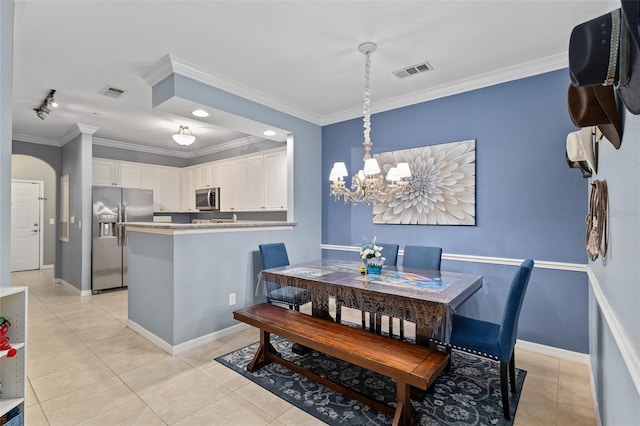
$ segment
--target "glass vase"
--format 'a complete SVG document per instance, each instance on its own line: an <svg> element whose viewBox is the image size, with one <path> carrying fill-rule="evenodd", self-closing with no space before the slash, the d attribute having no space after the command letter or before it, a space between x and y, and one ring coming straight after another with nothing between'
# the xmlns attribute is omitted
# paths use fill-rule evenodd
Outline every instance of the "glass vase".
<svg viewBox="0 0 640 426"><path fill-rule="evenodd" d="M366 269L366 273L376 275L380 274L384 263L385 258L383 257L375 257L371 258L367 259Z"/></svg>

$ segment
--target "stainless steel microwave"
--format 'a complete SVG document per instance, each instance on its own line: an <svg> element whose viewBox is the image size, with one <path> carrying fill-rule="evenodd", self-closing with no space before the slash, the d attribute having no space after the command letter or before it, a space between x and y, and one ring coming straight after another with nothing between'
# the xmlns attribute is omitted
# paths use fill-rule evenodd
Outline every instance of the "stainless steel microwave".
<svg viewBox="0 0 640 426"><path fill-rule="evenodd" d="M196 189L195 193L195 197L196 209L201 210L219 210L220 208L219 201L220 203L220 188L216 187L210 188Z"/></svg>

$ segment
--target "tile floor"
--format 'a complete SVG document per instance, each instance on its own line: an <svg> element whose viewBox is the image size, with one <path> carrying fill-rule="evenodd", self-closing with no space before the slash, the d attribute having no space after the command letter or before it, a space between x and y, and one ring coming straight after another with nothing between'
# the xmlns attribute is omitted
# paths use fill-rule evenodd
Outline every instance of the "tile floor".
<svg viewBox="0 0 640 426"><path fill-rule="evenodd" d="M52 283L52 270L16 272L11 275L11 284L29 286L28 373L27 413L28 426L53 425L282 425L311 425L323 423L214 361L215 357L258 340L258 332L249 329L174 357L169 355L126 327L127 309L127 291L121 291L80 298L65 287ZM545 425L596 425L587 366L525 351L517 351L517 366L528 371L514 424L518 426ZM358 322L359 313L351 310L353 321Z"/></svg>

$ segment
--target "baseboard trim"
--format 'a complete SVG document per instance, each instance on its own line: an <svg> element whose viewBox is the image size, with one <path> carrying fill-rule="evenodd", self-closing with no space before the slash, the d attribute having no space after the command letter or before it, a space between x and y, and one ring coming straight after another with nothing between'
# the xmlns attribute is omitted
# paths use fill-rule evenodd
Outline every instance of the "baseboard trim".
<svg viewBox="0 0 640 426"><path fill-rule="evenodd" d="M80 290L76 287L70 283L67 282L63 279L59 278L55 278L53 283L60 284L74 292L76 294L82 297L86 296L90 296L92 294L91 290Z"/></svg>
<svg viewBox="0 0 640 426"><path fill-rule="evenodd" d="M632 340L628 338L624 329L621 325L615 312L610 305L604 293L597 277L590 267L586 270L596 301L611 332L631 378L639 395L640 395L640 360L630 344Z"/></svg>
<svg viewBox="0 0 640 426"><path fill-rule="evenodd" d="M177 355L196 348L203 345L223 338L248 328L251 326L243 323L234 325L188 341L177 345L172 345L156 335L152 333L132 320L128 319L127 322L127 326L150 341L163 350L173 356Z"/></svg>
<svg viewBox="0 0 640 426"><path fill-rule="evenodd" d="M49 264L47 265L41 265L40 269L53 269L54 267L54 265L53 264Z"/></svg>
<svg viewBox="0 0 640 426"><path fill-rule="evenodd" d="M586 365L590 365L590 355L582 353L540 344L523 340L517 339L516 344L516 348L528 351L561 359Z"/></svg>
<svg viewBox="0 0 640 426"><path fill-rule="evenodd" d="M442 260L478 263L483 263L500 265L519 266L524 259L465 255L448 253L442 253ZM539 260L535 260L534 268L550 269L557 270L581 272L586 272L587 268L587 264L581 264L561 262L556 262ZM325 244L321 244L321 249L325 250L355 252L359 252L359 247L355 246L348 246ZM403 256L405 250L399 250L398 256Z"/></svg>

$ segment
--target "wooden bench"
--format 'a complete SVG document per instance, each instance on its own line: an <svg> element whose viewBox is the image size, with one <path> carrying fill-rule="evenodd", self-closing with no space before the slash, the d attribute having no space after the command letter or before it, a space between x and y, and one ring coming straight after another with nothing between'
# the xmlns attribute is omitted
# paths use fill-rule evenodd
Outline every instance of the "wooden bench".
<svg viewBox="0 0 640 426"><path fill-rule="evenodd" d="M426 391L447 365L449 356L445 353L436 351L424 346L408 343L298 312L263 303L235 311L234 318L260 329L260 345L252 361L247 367L248 372L254 372L270 362L276 362L315 381L362 402L381 412L393 416L393 425L412 425L412 412L410 400L411 385ZM391 378L397 382L396 409L337 383L331 381L282 358L270 343L270 333L275 334L313 349Z"/></svg>

